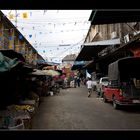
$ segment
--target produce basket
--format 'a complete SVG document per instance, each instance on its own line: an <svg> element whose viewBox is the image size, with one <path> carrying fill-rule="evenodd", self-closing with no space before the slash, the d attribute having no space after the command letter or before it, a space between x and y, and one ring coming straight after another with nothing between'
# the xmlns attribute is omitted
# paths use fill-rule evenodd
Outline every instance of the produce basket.
<svg viewBox="0 0 140 140"><path fill-rule="evenodd" d="M15 119L14 125L13 123L11 126L11 123L8 127L8 129L11 130L24 129L24 124L22 119Z"/></svg>

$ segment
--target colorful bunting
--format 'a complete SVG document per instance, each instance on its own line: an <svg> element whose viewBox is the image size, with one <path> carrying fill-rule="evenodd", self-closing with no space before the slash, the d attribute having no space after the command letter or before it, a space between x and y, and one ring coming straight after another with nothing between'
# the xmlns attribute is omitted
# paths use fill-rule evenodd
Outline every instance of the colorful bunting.
<svg viewBox="0 0 140 140"><path fill-rule="evenodd" d="M20 15L20 13L18 13L14 16L17 17L21 16Z"/></svg>
<svg viewBox="0 0 140 140"><path fill-rule="evenodd" d="M14 19L14 15L13 14L9 14L9 19Z"/></svg>
<svg viewBox="0 0 140 140"><path fill-rule="evenodd" d="M44 14L48 11L46 10L44 10L43 15L46 15Z"/></svg>
<svg viewBox="0 0 140 140"><path fill-rule="evenodd" d="M30 12L30 16L32 16L32 12Z"/></svg>
<svg viewBox="0 0 140 140"><path fill-rule="evenodd" d="M29 35L30 39L32 36L33 35Z"/></svg>
<svg viewBox="0 0 140 140"><path fill-rule="evenodd" d="M28 18L28 14L29 13L26 12L22 13L22 17L23 19L27 19Z"/></svg>

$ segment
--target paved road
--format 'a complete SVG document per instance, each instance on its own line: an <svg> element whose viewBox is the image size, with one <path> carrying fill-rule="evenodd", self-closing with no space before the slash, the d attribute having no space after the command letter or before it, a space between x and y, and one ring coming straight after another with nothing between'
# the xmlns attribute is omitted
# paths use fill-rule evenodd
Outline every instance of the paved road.
<svg viewBox="0 0 140 140"><path fill-rule="evenodd" d="M61 91L60 95L59 95L44 97L44 101L40 104L39 109L34 118L33 123L33 129L58 130L109 130L132 129L140 129L140 107L138 108L125 108L121 110L116 110L113 108L111 103L104 103L101 98L97 98L95 92L89 99L87 96L87 90L84 85L83 87L65 89L61 90Z"/></svg>

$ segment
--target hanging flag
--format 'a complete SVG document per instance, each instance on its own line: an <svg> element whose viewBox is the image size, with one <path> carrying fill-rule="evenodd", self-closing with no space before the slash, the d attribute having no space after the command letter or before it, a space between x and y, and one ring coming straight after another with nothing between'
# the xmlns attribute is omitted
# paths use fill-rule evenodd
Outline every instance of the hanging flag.
<svg viewBox="0 0 140 140"><path fill-rule="evenodd" d="M19 17L20 15L18 12L15 16L15 17Z"/></svg>
<svg viewBox="0 0 140 140"><path fill-rule="evenodd" d="M32 12L30 12L30 16L32 16Z"/></svg>
<svg viewBox="0 0 140 140"><path fill-rule="evenodd" d="M43 15L46 15L44 14L48 11L46 10L44 10Z"/></svg>
<svg viewBox="0 0 140 140"><path fill-rule="evenodd" d="M9 19L14 19L14 15L13 14L9 14Z"/></svg>
<svg viewBox="0 0 140 140"><path fill-rule="evenodd" d="M32 36L33 35L29 35L30 39Z"/></svg>
<svg viewBox="0 0 140 140"><path fill-rule="evenodd" d="M27 19L28 18L28 14L29 13L26 12L22 13L22 17L23 19Z"/></svg>

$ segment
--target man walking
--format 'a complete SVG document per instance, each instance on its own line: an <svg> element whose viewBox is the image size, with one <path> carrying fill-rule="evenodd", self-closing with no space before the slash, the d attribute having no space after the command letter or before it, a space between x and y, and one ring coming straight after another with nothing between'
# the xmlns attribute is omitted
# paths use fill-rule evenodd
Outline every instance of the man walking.
<svg viewBox="0 0 140 140"><path fill-rule="evenodd" d="M90 77L86 83L88 91L88 97L90 97L92 92L93 83Z"/></svg>

